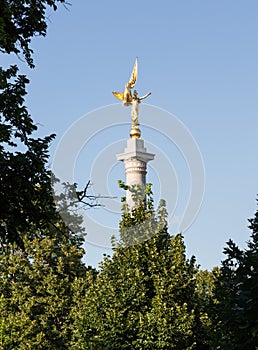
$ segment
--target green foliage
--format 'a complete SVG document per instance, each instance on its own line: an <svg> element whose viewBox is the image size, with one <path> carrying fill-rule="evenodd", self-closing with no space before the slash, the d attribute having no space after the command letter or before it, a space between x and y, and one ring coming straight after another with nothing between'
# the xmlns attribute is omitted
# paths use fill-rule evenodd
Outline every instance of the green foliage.
<svg viewBox="0 0 258 350"><path fill-rule="evenodd" d="M217 341L219 348L233 350L249 349L254 350L258 348L258 322L257 318L258 312L258 277L257 273L258 269L258 212L256 212L255 217L250 220L250 227L252 231L251 237L246 250L239 249L235 243L230 240L224 251L228 258L223 262L221 270L221 275L217 283L216 292L217 304L215 310L215 320L217 327L218 338Z"/></svg>
<svg viewBox="0 0 258 350"><path fill-rule="evenodd" d="M49 143L53 140L54 135L36 139L33 135L37 128L24 104L26 93L26 85L30 81L23 75L19 75L17 66L11 66L7 69L0 68L0 233L0 348L4 350L15 349L52 349L69 349L71 337L74 331L73 327L81 297L85 294L88 284L95 275L94 270L87 271L81 260L84 253L82 246L84 232L81 227L81 219L67 210L70 204L69 194L74 190L66 183L65 194L54 200L52 193L52 178L47 166ZM0 53L22 53L29 66L33 68L32 51L29 44L35 35L45 35L47 26L45 14L47 5L55 10L57 3L64 3L64 0L0 0ZM57 206L66 217L69 227L63 221L58 213Z"/></svg>
<svg viewBox="0 0 258 350"><path fill-rule="evenodd" d="M197 337L200 331L204 332L203 324L200 320L203 310L195 311L199 304L198 293L201 294L201 287L197 293L196 281L197 270L194 257L186 260L185 248L181 234L171 237L167 231L165 202L161 202L155 214L152 203L151 192L148 188L147 200L131 211L125 206L120 226L121 232L121 240L114 249L113 258L105 257L96 281L88 288L77 324L77 333L74 337L73 349L183 349L205 349L205 344ZM134 239L129 239L131 234Z"/></svg>
<svg viewBox="0 0 258 350"><path fill-rule="evenodd" d="M27 80L24 76L17 76L17 67L11 67L5 71L0 69L0 80L2 92L0 94L0 191L0 241L2 245L8 243L15 243L22 247L23 245L23 232L30 232L33 238L33 231L29 228L35 225L40 229L45 229L48 224L55 215L55 208L52 195L51 180L50 172L46 168L46 163L48 159L48 148L49 142L53 139L53 135L40 139L34 139L31 135L36 128L27 110L23 105Z"/></svg>
<svg viewBox="0 0 258 350"><path fill-rule="evenodd" d="M82 218L68 211L66 217L70 224L69 229L60 217L56 222L52 216L51 225L45 225L45 229L30 225L28 231L23 233L23 244L22 248L15 243L6 243L1 247L0 264L0 313L1 317L0 340L1 349L65 349L69 349L72 335L74 331L74 323L77 316L77 307L87 288L89 279L84 277L91 274L95 277L95 272L91 269L87 270L82 261L84 253L82 246L84 239L83 230L81 226ZM67 198L61 195L58 204L61 209L67 207Z"/></svg>
<svg viewBox="0 0 258 350"><path fill-rule="evenodd" d="M62 232L57 230L51 239L48 234L43 238L42 232L37 232L38 237L31 239L24 238L24 249L22 250L14 244L6 245L4 251L0 257L0 273L1 277L0 286L0 311L2 328L0 333L1 349L68 349L75 315L71 312L77 302L74 296L74 290L79 282L85 285L84 278L86 271L81 259L84 252L78 237L69 238L69 231L63 227Z"/></svg>
<svg viewBox="0 0 258 350"><path fill-rule="evenodd" d="M23 245L23 236L24 232L30 232L32 240L35 234L30 228L35 226L44 231L49 223L56 220L54 203L52 198L50 173L46 168L46 163L48 159L48 147L54 135L43 138L33 138L33 132L38 129L33 122L24 103L26 92L26 85L30 81L23 75L19 75L17 66L12 66L5 70L0 67L0 205L1 209L0 218L0 244L16 243L21 249ZM45 14L46 6L51 6L55 11L57 2L61 3L65 0L31 0L27 1L13 0L1 0L0 5L0 51L7 54L12 53L18 54L22 51L29 66L34 67L31 55L32 51L29 46L32 38L36 35L45 35L47 26Z"/></svg>
<svg viewBox="0 0 258 350"><path fill-rule="evenodd" d="M215 292L215 288L216 282L220 275L220 270L217 266L211 271L203 270L199 270L196 275L195 286L195 298L196 298L195 302L196 328L198 333L197 344L197 349L216 349L215 345L217 337L216 332L216 327L214 326L213 319L214 305L216 305Z"/></svg>
<svg viewBox="0 0 258 350"><path fill-rule="evenodd" d="M56 213L51 220L51 224L45 224L45 229L31 224L27 232L23 232L23 244L22 248L15 243L6 243L1 246L0 265L0 316L0 341L1 349L70 349L70 343L74 329L74 323L78 315L78 308L88 286L97 273L93 269L87 269L82 262L84 251L82 247L84 240L84 230L81 226L82 218L74 213L67 211L66 218L69 228ZM63 210L67 207L71 200L62 194L58 199L58 207ZM53 221L56 216L57 220Z"/></svg>
<svg viewBox="0 0 258 350"><path fill-rule="evenodd" d="M59 2L64 4L65 0L29 0L25 1L15 0L1 0L0 5L0 51L7 54L12 53L18 54L22 52L28 64L33 68L33 61L31 55L33 51L29 46L31 42L32 37L36 36L45 36L47 27L46 14L46 7L48 6L56 10L58 1Z"/></svg>
<svg viewBox="0 0 258 350"><path fill-rule="evenodd" d="M133 200L136 205L131 211L126 202L123 202L122 211L122 219L120 223L120 239L121 237L120 245L128 246L141 243L151 238L155 231L159 230L157 226L159 221L155 218L153 204L152 193L149 185L147 185L145 190L142 186L137 185L129 186L124 185L120 180L119 184L122 189L131 191ZM160 225L165 225L166 227L165 216L162 222L160 219ZM162 214L166 216L166 212Z"/></svg>

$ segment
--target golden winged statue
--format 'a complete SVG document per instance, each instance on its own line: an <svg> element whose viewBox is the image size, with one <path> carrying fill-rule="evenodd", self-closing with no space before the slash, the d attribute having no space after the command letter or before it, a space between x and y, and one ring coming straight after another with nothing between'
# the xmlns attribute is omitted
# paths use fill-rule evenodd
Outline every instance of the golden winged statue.
<svg viewBox="0 0 258 350"><path fill-rule="evenodd" d="M147 98L151 93L150 92L141 97L138 97L138 93L135 89L133 95L132 94L131 89L135 86L138 74L138 59L136 58L129 82L125 84L125 87L124 92L112 92L114 96L118 99L122 101L124 106L131 106L132 108L131 112L132 124L130 135L133 138L140 138L141 133L139 128L137 127L140 125L138 120L139 110L139 105L143 99Z"/></svg>
<svg viewBox="0 0 258 350"><path fill-rule="evenodd" d="M125 87L124 92L112 92L115 97L120 100L122 100L124 105L127 106L131 105L133 99L132 95L131 90L135 85L137 79L138 73L138 59L136 58L132 72L130 78L129 82L125 84Z"/></svg>

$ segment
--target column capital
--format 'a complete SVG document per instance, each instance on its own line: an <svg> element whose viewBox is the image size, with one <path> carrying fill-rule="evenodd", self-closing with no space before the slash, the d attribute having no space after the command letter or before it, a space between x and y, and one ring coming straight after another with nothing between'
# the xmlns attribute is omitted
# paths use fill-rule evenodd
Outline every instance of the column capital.
<svg viewBox="0 0 258 350"><path fill-rule="evenodd" d="M142 161L146 163L149 161L154 159L155 155L151 153L148 153L145 147L144 146L144 140L135 138L132 138L127 140L127 146L125 149L124 153L118 154L117 155L117 160L121 161L125 161L125 160L134 158L138 160Z"/></svg>

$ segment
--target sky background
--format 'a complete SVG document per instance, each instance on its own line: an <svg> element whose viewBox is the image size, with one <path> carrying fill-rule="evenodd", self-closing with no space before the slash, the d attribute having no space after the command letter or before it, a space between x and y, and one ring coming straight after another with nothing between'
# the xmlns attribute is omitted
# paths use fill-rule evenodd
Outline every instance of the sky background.
<svg viewBox="0 0 258 350"><path fill-rule="evenodd" d="M247 219L252 217L257 208L256 201L258 190L258 163L257 159L258 139L258 2L254 0L243 1L221 0L163 1L111 2L76 0L66 9L61 5L56 13L48 10L49 24L47 38L35 38L32 43L36 68L30 71L22 61L18 61L21 71L29 76L30 82L26 103L35 122L39 123L39 135L45 135L56 132L57 136L51 147L51 162L61 136L85 114L89 113L88 126L95 123L93 110L117 103L110 92L122 89L129 76L136 56L139 56L139 77L136 87L140 94L152 92L146 103L159 107L176 116L189 131L199 148L205 168L205 192L201 208L193 224L184 233L188 256L194 254L202 267L210 269L223 259L222 251L226 241L231 238L243 248L249 237L250 232ZM122 164L116 166L115 154L123 152L128 136L129 125L99 131L99 137L90 141L83 149L76 162L75 181L82 185L90 178L95 159L109 146L108 155L114 151L114 157L108 175L103 170L104 182L108 182L109 195L120 196L121 192L115 188L119 177L124 179ZM162 152L173 164L184 202L187 196L184 192L184 179L189 188L189 177L182 156L176 147L168 148L161 136L148 129L142 128L143 138ZM150 179L156 192L162 192L167 202L173 202L173 173L163 181L154 162L154 169L149 171ZM111 253L111 250L91 244L87 244L86 264L97 266L104 253ZM106 217L105 208L96 210L92 214L97 221ZM14 56L4 56L4 65L18 62ZM140 121L148 123L148 118L143 107ZM179 200L178 210L179 216L184 206ZM103 129L108 122L103 115ZM114 222L119 220L117 212ZM112 146L119 141L117 148ZM85 227L90 236L89 227ZM100 194L98 188L93 189Z"/></svg>

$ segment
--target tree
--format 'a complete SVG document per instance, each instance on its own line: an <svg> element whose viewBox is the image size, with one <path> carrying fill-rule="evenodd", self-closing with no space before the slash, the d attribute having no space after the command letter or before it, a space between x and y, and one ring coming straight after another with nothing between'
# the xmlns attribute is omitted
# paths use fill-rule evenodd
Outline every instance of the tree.
<svg viewBox="0 0 258 350"><path fill-rule="evenodd" d="M58 205L52 194L52 176L47 166L49 143L53 140L54 135L38 138L32 136L37 128L24 104L26 85L30 82L25 76L18 74L18 66L11 66L7 69L0 68L0 235L0 339L1 349L68 349L74 322L76 306L79 301L79 293L84 293L88 283L84 276L94 276L94 272L88 272L81 260L83 253L82 245L84 237L80 217L69 213L67 209L71 203L70 194L76 192L78 203L88 196L84 191L76 191L66 184L64 195L59 198ZM46 35L47 21L45 12L48 5L56 10L58 3L64 3L64 0L0 0L0 53L23 54L29 66L33 67L31 40L35 35ZM69 225L64 223L57 209L65 210ZM77 205L73 197L72 205Z"/></svg>
<svg viewBox="0 0 258 350"><path fill-rule="evenodd" d="M31 232L33 240L33 230L30 230L30 226L45 230L51 221L55 221L55 207L52 195L51 180L51 175L46 166L48 158L48 147L54 135L43 138L33 138L33 133L37 128L24 105L24 98L26 94L26 85L30 81L23 75L18 75L18 66L11 66L7 69L0 68L0 205L1 209L0 218L0 242L1 246L7 243L16 243L21 249L23 245L23 232ZM47 24L46 15L46 7L50 5L55 11L58 3L64 3L64 0L32 0L28 1L8 0L2 0L0 4L0 52L5 53L23 53L26 60L30 67L33 67L32 52L30 45L31 39L36 35L46 35Z"/></svg>
<svg viewBox="0 0 258 350"><path fill-rule="evenodd" d="M82 246L84 239L84 229L82 225L82 218L74 212L66 210L66 224L60 217L54 222L52 218L52 227L46 226L45 230L36 226L30 228L33 232L28 231L23 233L23 248L19 247L16 243L6 243L2 248L2 252L0 256L0 347L5 350L12 349L61 349L69 349L79 305L91 280L95 278L97 272L91 268L86 268L82 260L84 253ZM66 184L65 189L65 195L61 194L58 200L58 207L61 211L68 207L74 196L69 194L73 187Z"/></svg>
<svg viewBox="0 0 258 350"><path fill-rule="evenodd" d="M198 338L198 332L202 326L199 319L201 312L195 313L197 294L195 285L197 269L194 256L190 260L186 259L182 235L170 236L167 230L165 202L161 201L158 210L154 212L150 187L147 186L146 194L147 198L131 211L125 205L120 226L121 240L118 245L114 246L114 257L105 257L96 280L87 291L78 321L77 332L74 337L74 349L166 349L185 349L201 348L201 342Z"/></svg>
<svg viewBox="0 0 258 350"><path fill-rule="evenodd" d="M22 244L22 233L27 231L31 224L35 224L42 229L54 214L54 206L51 187L51 178L50 173L46 168L46 164L48 157L48 144L53 139L53 135L42 139L34 139L30 136L36 128L23 104L27 79L23 76L17 77L17 67L12 67L4 71L0 69L0 79L2 92L0 95L0 122L0 181L1 185L0 194L0 204L1 208L0 219L0 232L2 245L8 242L16 242L21 248ZM19 150L13 151L19 145ZM10 81L16 77L16 80ZM21 151L25 148L24 152Z"/></svg>
<svg viewBox="0 0 258 350"><path fill-rule="evenodd" d="M71 312L77 301L74 297L74 289L77 283L83 283L87 271L81 260L84 253L79 236L72 236L69 230L60 222L55 224L60 230L55 231L50 238L49 232L39 232L35 227L35 239L24 237L24 250L20 249L16 244L8 244L0 258L0 311L2 326L0 333L0 339L1 349L68 349L75 315Z"/></svg>
<svg viewBox="0 0 258 350"><path fill-rule="evenodd" d="M195 293L196 297L195 302L196 326L196 333L198 334L197 341L197 350L212 349L216 349L215 345L217 337L216 332L216 328L213 322L214 305L216 305L215 290L216 283L219 277L220 273L219 267L214 267L212 271L204 270L199 270L196 275L195 286Z"/></svg>
<svg viewBox="0 0 258 350"><path fill-rule="evenodd" d="M221 349L237 350L246 349L254 350L258 348L258 322L257 318L258 310L258 210L254 218L249 221L252 232L251 237L247 245L247 249L243 250L239 249L237 245L231 240L227 244L224 252L228 257L222 262L221 274L218 280L216 288L217 307L215 309L215 321L217 325L217 329L218 337L217 342Z"/></svg>
<svg viewBox="0 0 258 350"><path fill-rule="evenodd" d="M34 67L32 56L33 51L30 47L32 37L36 36L45 36L47 28L46 13L47 5L56 11L58 3L65 3L65 0L31 0L27 1L13 0L1 0L0 5L0 51L7 54L14 53L18 55L21 51L30 67Z"/></svg>

